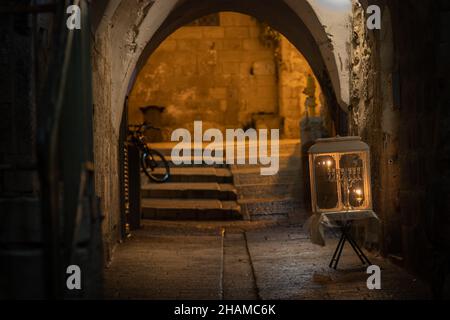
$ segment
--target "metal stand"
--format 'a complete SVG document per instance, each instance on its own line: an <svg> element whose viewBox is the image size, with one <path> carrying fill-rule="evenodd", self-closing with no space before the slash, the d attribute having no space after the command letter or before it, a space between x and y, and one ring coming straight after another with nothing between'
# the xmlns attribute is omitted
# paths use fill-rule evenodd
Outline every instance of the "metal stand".
<svg viewBox="0 0 450 320"><path fill-rule="evenodd" d="M351 235L350 231L351 223L349 223L341 227L341 237L336 248L329 266L330 268L334 268L336 271L346 240L349 243L356 254L361 261L363 265L372 265L370 261L356 242Z"/></svg>

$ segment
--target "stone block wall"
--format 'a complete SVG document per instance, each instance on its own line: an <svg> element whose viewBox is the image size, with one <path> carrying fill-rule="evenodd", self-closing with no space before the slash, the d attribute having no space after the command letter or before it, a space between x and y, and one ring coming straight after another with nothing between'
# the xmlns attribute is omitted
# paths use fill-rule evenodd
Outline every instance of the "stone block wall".
<svg viewBox="0 0 450 320"><path fill-rule="evenodd" d="M284 138L299 138L299 121L304 114L306 96L303 92L306 87L308 75L314 76L306 60L287 39L279 35L274 39L266 39L264 32L264 25L250 16L228 12L221 12L219 26L184 26L169 36L151 56L139 75L130 96L129 105L129 122L134 123L142 122L143 116L140 107L155 105L166 107L157 125L164 128L162 140L169 140L172 130L182 127L192 129L193 120L203 120L205 129L213 127L220 129L242 127L255 127L259 114L271 115L274 121L279 121L279 127L284 130ZM320 105L320 88L315 78L316 85L318 110Z"/></svg>
<svg viewBox="0 0 450 320"><path fill-rule="evenodd" d="M449 233L448 223L443 214L449 206L441 199L449 199L441 190L449 189L445 178L448 170L440 165L445 145L438 130L448 119L448 96L442 88L448 87L447 77L437 76L446 64L437 64L440 50L444 49L444 55L449 55L445 49L445 22L445 2L387 1L362 1L364 7L354 0L354 37L352 41L352 62L351 103L349 116L350 132L361 136L372 148L372 184L375 210L382 219L381 248L384 254L398 257L406 267L418 271L426 278L432 278L436 254L441 257L445 256L443 248L449 248L448 237L442 236ZM382 9L382 30L369 31L365 27L365 9L368 4L378 4Z"/></svg>
<svg viewBox="0 0 450 320"><path fill-rule="evenodd" d="M94 161L96 165L95 174L96 195L100 198L101 207L104 217L102 225L104 248L104 253L107 261L110 259L113 248L120 239L120 219L121 215L120 208L119 161L118 153L119 151L119 135L113 128L111 114L110 116L111 97L110 56L110 49L107 41L102 37L98 37L93 45L94 58L92 59L93 77L94 105Z"/></svg>
<svg viewBox="0 0 450 320"><path fill-rule="evenodd" d="M325 106L324 98L317 80L307 61L297 49L284 37L280 35L279 54L279 74L278 78L279 86L279 97L280 115L284 120L284 124L283 128L285 137L294 138L300 138L299 124L308 111L308 116L322 116L325 122L330 118Z"/></svg>

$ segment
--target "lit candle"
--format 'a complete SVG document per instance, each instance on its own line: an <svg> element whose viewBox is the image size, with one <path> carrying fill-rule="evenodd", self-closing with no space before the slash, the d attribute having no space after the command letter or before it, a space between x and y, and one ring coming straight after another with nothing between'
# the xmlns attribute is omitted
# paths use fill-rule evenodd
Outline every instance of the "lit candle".
<svg viewBox="0 0 450 320"><path fill-rule="evenodd" d="M354 192L356 196L356 198L355 196L356 201L361 202L363 201L363 193L362 189L358 188L359 189L355 189Z"/></svg>

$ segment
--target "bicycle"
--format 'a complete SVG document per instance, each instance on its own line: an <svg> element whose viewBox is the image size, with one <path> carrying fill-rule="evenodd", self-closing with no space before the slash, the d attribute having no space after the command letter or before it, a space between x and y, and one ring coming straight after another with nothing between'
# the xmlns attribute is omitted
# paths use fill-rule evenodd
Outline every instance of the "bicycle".
<svg viewBox="0 0 450 320"><path fill-rule="evenodd" d="M159 151L149 148L145 141L144 130L149 129L161 130L158 128L153 127L145 123L138 125L128 125L129 140L139 149L141 166L142 169L148 178L155 182L160 183L166 182L170 176L170 167L168 162L165 158ZM160 170L156 169L163 168Z"/></svg>

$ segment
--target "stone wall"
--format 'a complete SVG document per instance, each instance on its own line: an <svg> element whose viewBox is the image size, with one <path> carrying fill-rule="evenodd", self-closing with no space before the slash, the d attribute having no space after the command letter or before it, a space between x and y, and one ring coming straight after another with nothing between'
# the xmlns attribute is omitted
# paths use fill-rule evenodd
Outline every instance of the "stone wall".
<svg viewBox="0 0 450 320"><path fill-rule="evenodd" d="M68 198L79 200L72 187L77 183L64 174L80 169L74 163L78 155L77 151L86 145L86 140L76 141L83 135L71 134L73 129L83 130L81 124L71 126L61 125L58 140L67 142L67 135L75 139L57 148L61 156L54 166L47 169L37 156L48 157L48 140L44 133L54 122L54 101L46 95L62 82L53 81L62 71L59 53L63 51L61 36L65 34L58 28L58 24L65 16L65 8L61 6L60 16L54 12L35 14L24 12L2 15L0 26L0 40L4 45L0 50L1 91L0 96L0 283L0 299L35 299L56 295L60 298L67 297L98 297L101 284L100 272L102 267L101 234L97 228L99 221L94 206L86 205L96 202L96 198L85 198L81 199L79 228L74 235L74 247L68 240L71 215L76 210L67 206ZM65 291L65 279L66 269L69 264L79 264L83 273L83 290L76 293ZM56 217L50 222L49 211L43 209L49 199L49 187L46 180L52 173L58 181L52 185L59 192L58 197L61 211L53 211ZM73 91L77 93L72 106L62 103L66 108L61 111L61 119L66 118L68 110L78 110L78 115L86 114L80 110L72 107L86 106L89 113L90 103L82 103L90 99L90 91ZM90 79L78 77L87 67L81 71L77 68L75 73L69 66L67 80L71 88L82 88L77 84L90 84ZM29 4L49 4L45 0L34 2L25 0L20 2L24 9ZM89 119L83 118L86 129L83 133L90 137ZM8 1L4 3L12 8L20 1ZM81 43L81 37L75 37L73 49ZM79 52L77 57L89 55L89 51ZM64 91L64 98L71 99L70 92ZM46 175L44 179L39 179L39 170ZM61 253L70 250L70 256ZM74 158L73 162L61 160ZM71 170L62 169L72 165Z"/></svg>
<svg viewBox="0 0 450 320"><path fill-rule="evenodd" d="M14 165L29 166L36 161L35 145L36 139L36 119L35 90L33 82L35 74L32 70L34 52L31 43L33 35L33 30L31 26L31 19L25 15L18 15L1 18L1 41L2 45L0 49L0 68L2 76L0 80L1 89L0 98L0 165ZM17 171L0 171L0 191L11 194L35 194L38 188L36 174L21 170ZM28 1L22 1L25 5Z"/></svg>
<svg viewBox="0 0 450 320"><path fill-rule="evenodd" d="M96 194L100 198L101 208L105 218L102 225L105 254L106 260L110 259L112 251L115 245L120 238L120 205L119 167L118 153L119 151L119 136L116 130L113 129L112 118L110 114L111 98L111 80L110 49L107 35L103 34L103 37L98 37L93 45L93 57L92 61L93 73L94 109L94 161L96 166L95 175Z"/></svg>
<svg viewBox="0 0 450 320"><path fill-rule="evenodd" d="M358 1L353 1L353 16L352 23L354 32L351 41L351 75L350 90L351 104L349 108L349 135L361 136L371 149L371 162L372 194L374 210L380 217L382 221L380 232L380 246L388 242L390 237L397 233L384 233L388 217L397 215L398 213L394 211L387 212L381 208L381 204L383 184L381 180L381 175L386 166L383 162L384 148L381 126L383 114L383 104L379 89L380 87L379 79L380 74L373 71L379 69L378 50L378 42L375 33L366 28L367 17L365 11L365 7ZM393 190L392 194L398 193L398 190Z"/></svg>
<svg viewBox="0 0 450 320"><path fill-rule="evenodd" d="M34 79L33 56L32 36L33 38L32 20L27 15L2 15L0 22L0 84L1 88L0 93L0 248L0 299L42 297L44 288L42 262L43 257L40 203L38 197L39 189L36 165L36 154L35 150L36 136L36 112ZM5 5L11 5L15 1L5 1ZM31 1L20 1L25 5Z"/></svg>
<svg viewBox="0 0 450 320"><path fill-rule="evenodd" d="M317 80L307 61L297 49L284 37L280 35L279 52L279 97L280 115L283 119L283 128L285 137L294 138L300 138L299 124L306 115L311 116L321 116L323 120L328 126L331 122L330 115L326 107L324 98Z"/></svg>
<svg viewBox="0 0 450 320"><path fill-rule="evenodd" d="M392 1L389 5L391 9L394 34L395 58L398 64L398 79L393 87L397 92L400 110L398 159L400 168L400 212L402 247L407 265L422 272L426 277L430 277L436 264L433 256L441 257L446 252L448 265L450 242L445 235L450 233L450 224L445 220L443 212L448 212L448 202L440 202L439 199L448 199L448 187L448 166L442 166L440 161L442 149L438 148L440 142L442 147L443 136L436 131L437 124L442 124L449 120L444 116L449 103L444 98L447 91L440 89L448 85L448 77L441 74L445 64L438 64L439 58L445 56L448 62L449 51L443 50L441 34L449 33L444 22L446 10L448 15L448 1L421 2L411 1ZM432 181L439 181L440 187L432 187ZM442 238L438 242L435 238Z"/></svg>
<svg viewBox="0 0 450 320"><path fill-rule="evenodd" d="M449 248L449 238L442 235L449 233L449 223L440 212L448 211L448 202L440 200L449 198L439 190L449 189L445 177L449 170L443 170L439 163L441 152L437 145L444 151L443 145L436 128L448 120L448 98L440 88L448 87L447 77L439 76L442 66L437 64L437 57L448 55L445 28L445 15L449 10L444 8L444 2L429 3L412 1L362 1L363 6L354 0L352 55L351 105L349 116L351 134L361 135L371 146L372 156L372 184L375 209L382 219L381 244L382 253L429 278L435 273L431 269L443 264L437 260L445 260L444 248ZM369 31L365 27L365 8L370 4L378 4L382 9L382 30Z"/></svg>
<svg viewBox="0 0 450 320"><path fill-rule="evenodd" d="M284 138L299 138L299 121L305 114L305 105L307 96L304 92L310 75L314 93L316 111L320 112L320 88L306 60L287 39L250 16L228 12L220 12L220 26L186 26L179 29L166 39L151 56L139 75L130 96L129 103L129 122L134 123L141 122L144 117L140 108L148 106L161 106L166 108L160 116L149 117L163 128L163 140L170 140L171 131L181 127L192 129L193 121L200 119L204 121L204 128L217 128L221 129L241 127L245 128L265 126L284 129Z"/></svg>

